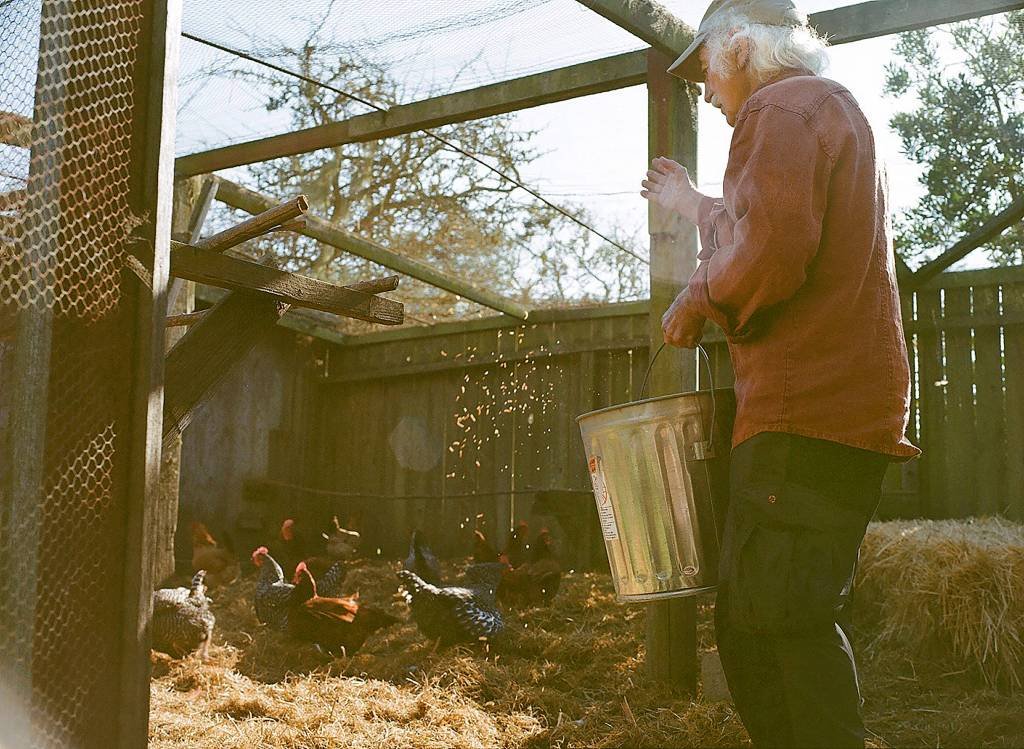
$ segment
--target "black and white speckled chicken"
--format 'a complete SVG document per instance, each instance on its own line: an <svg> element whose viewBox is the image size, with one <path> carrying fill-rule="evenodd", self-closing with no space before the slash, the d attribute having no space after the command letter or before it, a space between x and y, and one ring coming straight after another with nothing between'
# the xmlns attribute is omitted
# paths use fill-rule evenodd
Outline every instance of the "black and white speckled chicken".
<svg viewBox="0 0 1024 749"><path fill-rule="evenodd" d="M446 645L458 642L470 642L497 636L504 630L504 623L496 601L496 590L506 565L499 563L473 565L466 571L465 587L457 586L439 587L426 582L409 570L399 570L397 574L405 590L405 596L411 607L412 617L423 634L430 639L440 639L441 644Z"/></svg>
<svg viewBox="0 0 1024 749"><path fill-rule="evenodd" d="M412 533L408 555L403 563L403 568L417 574L425 582L435 585L440 585L442 575L439 561L436 556L423 540L421 531L415 529Z"/></svg>
<svg viewBox="0 0 1024 749"><path fill-rule="evenodd" d="M252 553L252 562L261 569L257 580L254 601L255 612L258 620L274 629L282 632L288 630L288 621L289 605L295 586L285 580L283 570L276 560L269 553L267 547L261 546Z"/></svg>
<svg viewBox="0 0 1024 749"><path fill-rule="evenodd" d="M199 648L201 658L207 659L215 618L209 608L210 600L206 597L205 570L199 570L192 578L191 587L159 589L153 593L152 641L154 649L177 658L188 654Z"/></svg>

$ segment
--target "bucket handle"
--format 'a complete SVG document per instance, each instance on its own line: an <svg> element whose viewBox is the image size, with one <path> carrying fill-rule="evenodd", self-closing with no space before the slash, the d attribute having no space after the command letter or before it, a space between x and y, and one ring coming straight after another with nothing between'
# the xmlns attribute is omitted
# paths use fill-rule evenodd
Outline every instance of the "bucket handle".
<svg viewBox="0 0 1024 749"><path fill-rule="evenodd" d="M706 442L693 444L694 458L700 460L713 457L713 450L716 412L717 406L713 382L713 375L708 354L702 344L698 344L696 348L703 358L708 375L709 391L711 395L712 405L711 426L709 432L709 437ZM652 357L643 379L639 396L643 401L650 374L658 357L667 344L663 342ZM698 388L697 392L702 391Z"/></svg>

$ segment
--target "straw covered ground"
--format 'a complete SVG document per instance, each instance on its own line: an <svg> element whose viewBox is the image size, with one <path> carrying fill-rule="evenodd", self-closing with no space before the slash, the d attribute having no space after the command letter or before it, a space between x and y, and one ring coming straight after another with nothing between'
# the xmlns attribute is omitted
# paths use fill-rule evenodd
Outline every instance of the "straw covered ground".
<svg viewBox="0 0 1024 749"><path fill-rule="evenodd" d="M375 634L358 653L346 659L325 659L311 646L289 640L260 626L252 611L253 577L215 594L216 629L210 660L158 661L152 682L151 747L227 748L238 747L664 747L748 745L746 734L729 703L681 698L643 676L644 617L642 607L617 605L607 574L568 573L553 607L510 613L510 634L502 644L435 650L409 622ZM1024 577L1008 578L1003 557L1021 559L1021 527L987 521L972 526L895 523L874 525L865 546L858 603L863 612L857 635L870 746L1020 746L1024 738L1024 696L1008 676L1010 659L1002 649L1024 596ZM359 590L362 598L407 618L408 608L396 595L395 562L355 562L346 587ZM700 647L712 649L711 600L700 601ZM963 590L975 590L984 613L967 614L971 602ZM963 667L978 652L988 653L990 667ZM973 561L979 547L988 549L989 562ZM1003 540L978 544L965 539L973 536ZM946 550L948 543L959 552L933 553L927 544ZM460 564L446 566L447 578L456 577ZM940 584L941 578L952 573L958 585Z"/></svg>

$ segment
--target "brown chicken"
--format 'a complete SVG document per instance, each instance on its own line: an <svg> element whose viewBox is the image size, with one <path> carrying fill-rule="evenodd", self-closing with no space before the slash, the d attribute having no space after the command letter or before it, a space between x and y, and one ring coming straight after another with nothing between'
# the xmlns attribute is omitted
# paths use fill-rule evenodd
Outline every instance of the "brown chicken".
<svg viewBox="0 0 1024 749"><path fill-rule="evenodd" d="M359 605L359 594L338 598L328 598L317 595L316 583L305 563L299 563L295 575L295 590L288 621L289 631L295 638L314 643L317 647L334 655L339 653L346 656L356 651L374 631L399 622L398 618L376 609Z"/></svg>
<svg viewBox="0 0 1024 749"><path fill-rule="evenodd" d="M285 570L294 571L299 562L305 562L315 579L320 579L338 560L349 560L356 556L361 538L358 532L342 528L336 515L333 519L334 529L329 533L321 533L317 535L291 518L284 519L279 532L279 541L276 547L276 555Z"/></svg>
<svg viewBox="0 0 1024 749"><path fill-rule="evenodd" d="M476 515L476 526L474 530L474 536L473 559L474 563L490 563L499 561L499 554L495 548L486 537L483 531L483 514Z"/></svg>
<svg viewBox="0 0 1024 749"><path fill-rule="evenodd" d="M542 528L538 533L530 549L530 560L515 568L507 568L497 591L498 598L501 602L513 607L524 606L549 605L559 590L562 574L561 566L554 554L550 535L547 528Z"/></svg>
<svg viewBox="0 0 1024 749"><path fill-rule="evenodd" d="M213 538L204 524L200 522L193 522L191 526L192 534L192 571L206 570L206 586L211 589L217 588L231 583L239 578L241 570L240 563L234 554L218 545L217 541Z"/></svg>

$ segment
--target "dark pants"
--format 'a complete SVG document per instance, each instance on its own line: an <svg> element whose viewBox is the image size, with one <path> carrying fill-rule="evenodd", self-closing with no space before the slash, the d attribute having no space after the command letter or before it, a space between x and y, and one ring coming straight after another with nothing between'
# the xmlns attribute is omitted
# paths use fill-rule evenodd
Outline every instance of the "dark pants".
<svg viewBox="0 0 1024 749"><path fill-rule="evenodd" d="M737 710L756 747L864 747L860 694L854 657L843 622L847 620L855 565L868 521L877 507L888 457L834 443L779 433L762 433L737 446L731 454L730 500L724 532L716 610L716 631L721 660Z"/></svg>

